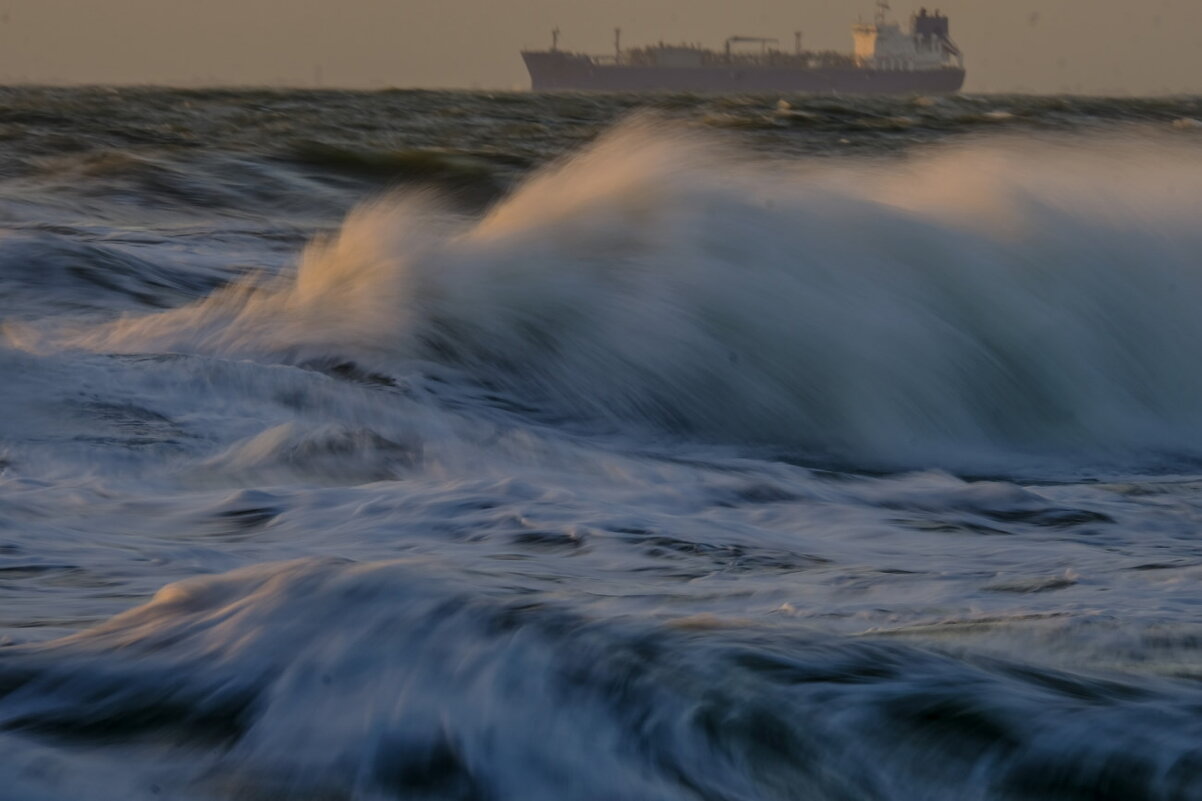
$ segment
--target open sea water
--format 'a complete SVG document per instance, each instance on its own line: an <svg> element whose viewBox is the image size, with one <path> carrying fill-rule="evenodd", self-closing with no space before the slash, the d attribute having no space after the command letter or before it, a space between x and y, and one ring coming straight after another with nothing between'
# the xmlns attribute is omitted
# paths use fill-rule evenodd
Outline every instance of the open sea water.
<svg viewBox="0 0 1202 801"><path fill-rule="evenodd" d="M984 97L883 99L25 88L0 90L0 792L3 801L434 801L1109 801L1202 799L1202 122L1201 100Z"/></svg>

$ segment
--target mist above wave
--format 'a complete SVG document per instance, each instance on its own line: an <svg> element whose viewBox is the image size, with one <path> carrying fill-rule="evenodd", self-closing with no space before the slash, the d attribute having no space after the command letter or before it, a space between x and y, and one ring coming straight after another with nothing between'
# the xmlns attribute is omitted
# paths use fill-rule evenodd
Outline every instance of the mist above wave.
<svg viewBox="0 0 1202 801"><path fill-rule="evenodd" d="M986 470L1019 457L1147 459L1202 454L1202 366L1199 362L1202 234L1190 214L1202 199L1202 156L1181 144L1095 140L1072 144L996 142L941 149L900 163L756 162L684 130L638 121L619 127L582 152L536 174L479 220L462 218L423 193L392 196L357 209L336 235L311 244L293 273L225 289L192 306L66 335L40 334L46 340L108 351L190 351L289 363L337 355L388 373L432 361L456 366L531 403L583 418L661 429L709 441L784 447L813 458L884 467L934 464Z"/></svg>

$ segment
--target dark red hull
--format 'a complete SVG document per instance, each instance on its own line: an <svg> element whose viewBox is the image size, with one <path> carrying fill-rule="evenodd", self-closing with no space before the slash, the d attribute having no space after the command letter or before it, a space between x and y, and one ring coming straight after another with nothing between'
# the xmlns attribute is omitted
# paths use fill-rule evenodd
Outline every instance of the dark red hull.
<svg viewBox="0 0 1202 801"><path fill-rule="evenodd" d="M806 68L761 66L747 67L734 66L664 67L597 64L589 57L554 51L522 52L535 91L598 91L621 92L657 91L713 93L754 93L763 92L849 94L943 94L958 92L964 83L965 70L951 67L914 71L864 69L849 67L825 68Z"/></svg>

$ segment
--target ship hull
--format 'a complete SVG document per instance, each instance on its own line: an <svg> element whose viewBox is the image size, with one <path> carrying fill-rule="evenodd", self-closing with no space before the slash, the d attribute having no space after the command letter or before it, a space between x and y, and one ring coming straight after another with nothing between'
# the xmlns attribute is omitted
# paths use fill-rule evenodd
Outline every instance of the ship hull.
<svg viewBox="0 0 1202 801"><path fill-rule="evenodd" d="M882 70L847 67L836 68L742 67L731 65L688 67L658 67L595 63L590 58L554 51L534 52L522 52L534 91L581 91L626 92L656 91L712 93L747 93L770 92L835 94L945 94L959 91L965 79L965 70L951 67L922 70Z"/></svg>

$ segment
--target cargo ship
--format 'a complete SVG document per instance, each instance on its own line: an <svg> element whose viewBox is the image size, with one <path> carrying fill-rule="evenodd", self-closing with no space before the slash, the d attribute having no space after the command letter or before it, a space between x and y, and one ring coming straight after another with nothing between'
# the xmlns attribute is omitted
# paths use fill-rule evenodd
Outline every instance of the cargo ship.
<svg viewBox="0 0 1202 801"><path fill-rule="evenodd" d="M551 50L521 51L535 91L559 91L747 93L768 92L842 94L941 94L958 92L965 79L963 56L951 38L948 16L923 9L911 17L909 30L890 20L888 0L879 0L874 22L853 24L853 53L803 50L801 32L795 33L793 51L781 51L775 38L731 35L719 51L692 44L659 44L629 49L622 48L620 28L615 30L613 55L592 55L560 50L558 29L553 30Z"/></svg>

